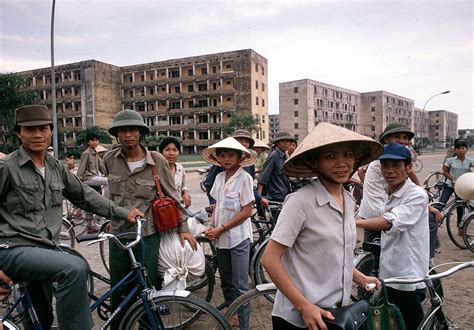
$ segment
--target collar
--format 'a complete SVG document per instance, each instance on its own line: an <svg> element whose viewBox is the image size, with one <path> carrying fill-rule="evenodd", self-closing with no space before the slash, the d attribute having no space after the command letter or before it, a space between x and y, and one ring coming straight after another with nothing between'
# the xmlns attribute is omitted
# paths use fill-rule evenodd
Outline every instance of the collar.
<svg viewBox="0 0 474 330"><path fill-rule="evenodd" d="M25 165L25 164L29 162L33 165L33 162L31 158L22 145L18 150L19 157L18 161L18 165L21 167ZM46 152L44 152L45 158L45 165L54 161L54 158Z"/></svg>
<svg viewBox="0 0 474 330"><path fill-rule="evenodd" d="M341 209L335 200L326 189L324 185L323 185L319 179L315 179L312 184L315 189L314 190L316 202L320 207L326 204L330 204L333 209L337 210L342 213ZM344 200L347 201L352 200L354 203L355 201L354 197L350 194L341 186L342 192L343 192ZM346 201L344 204L347 212L348 203Z"/></svg>
<svg viewBox="0 0 474 330"><path fill-rule="evenodd" d="M114 148L111 150L112 154L113 157L117 158L121 157L126 163L127 159L126 156L121 145L118 145L118 146ZM153 159L151 152L141 143L138 145L146 152L145 159L145 163L150 165L155 166L155 162Z"/></svg>
<svg viewBox="0 0 474 330"><path fill-rule="evenodd" d="M281 158L282 158L286 159L287 157L287 153L283 151L277 147L274 149L276 149L277 155Z"/></svg>
<svg viewBox="0 0 474 330"><path fill-rule="evenodd" d="M388 186L387 189L387 193L390 197L394 196L393 197L399 198L414 184L408 176L407 178L403 184L396 190L392 193L390 194L388 191Z"/></svg>
<svg viewBox="0 0 474 330"><path fill-rule="evenodd" d="M238 169L226 183L225 181L225 185L231 184L233 181L245 173L246 173L244 169L240 166ZM225 170L224 173L226 172Z"/></svg>
<svg viewBox="0 0 474 330"><path fill-rule="evenodd" d="M93 148L89 146L88 148L91 154L95 156L96 154L97 156L97 151Z"/></svg>

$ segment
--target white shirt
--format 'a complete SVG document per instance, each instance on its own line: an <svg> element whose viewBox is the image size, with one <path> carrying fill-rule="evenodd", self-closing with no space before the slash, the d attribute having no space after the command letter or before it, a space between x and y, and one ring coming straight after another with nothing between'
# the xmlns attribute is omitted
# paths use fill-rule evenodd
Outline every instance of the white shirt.
<svg viewBox="0 0 474 330"><path fill-rule="evenodd" d="M360 206L358 216L362 218L373 218L382 216L387 198L386 190L387 188L387 184L382 174L379 160L375 160L370 163L367 169L363 186L363 197Z"/></svg>
<svg viewBox="0 0 474 330"><path fill-rule="evenodd" d="M344 211L319 181L315 180L310 184L287 196L275 227L270 239L288 247L282 258L283 265L296 288L311 302L321 307L335 307L339 305L348 305L352 286L353 253L357 236L354 218L354 198L342 188L344 199ZM280 317L297 326L304 327L304 322L300 313L288 299L278 290L275 299L272 315Z"/></svg>
<svg viewBox="0 0 474 330"><path fill-rule="evenodd" d="M420 187L416 185L408 178L403 186L389 196L385 208L384 218L393 225L388 231L382 231L381 242L380 273L380 278L384 279L392 277L424 277L428 271L429 264L429 242L428 209L428 197L425 191ZM416 284L388 284L386 285L404 291L413 291L417 289L426 287L424 283Z"/></svg>
<svg viewBox="0 0 474 330"><path fill-rule="evenodd" d="M130 172L132 172L136 169L139 168L143 168L141 167L145 166L146 160L146 158L143 159L138 161L132 162L127 162L127 164L130 170Z"/></svg>
<svg viewBox="0 0 474 330"><path fill-rule="evenodd" d="M216 227L227 224L243 207L254 201L253 182L252 176L240 167L232 177L225 183L226 171L219 173L216 177L212 188L209 194L216 200L215 221ZM226 249L230 249L236 246L248 238L253 242L253 236L251 222L250 218L247 218L238 226L233 227L223 232L216 242L216 247Z"/></svg>

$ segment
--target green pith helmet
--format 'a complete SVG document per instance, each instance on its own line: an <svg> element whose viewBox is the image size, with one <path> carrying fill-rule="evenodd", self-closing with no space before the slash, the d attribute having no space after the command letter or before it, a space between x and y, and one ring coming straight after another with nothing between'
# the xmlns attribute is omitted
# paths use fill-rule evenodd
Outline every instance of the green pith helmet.
<svg viewBox="0 0 474 330"><path fill-rule="evenodd" d="M140 131L143 135L149 133L149 127L144 123L143 118L137 111L131 110L126 109L119 112L115 115L113 119L112 124L108 131L113 136L117 137L118 128L120 127L133 126L138 127Z"/></svg>

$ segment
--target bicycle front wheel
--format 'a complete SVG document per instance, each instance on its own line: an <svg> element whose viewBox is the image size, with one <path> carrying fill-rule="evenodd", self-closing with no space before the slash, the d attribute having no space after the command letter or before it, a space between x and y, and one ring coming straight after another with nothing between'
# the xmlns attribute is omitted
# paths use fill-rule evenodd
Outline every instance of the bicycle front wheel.
<svg viewBox="0 0 474 330"><path fill-rule="evenodd" d="M423 164L421 160L417 159L416 158L413 162L413 168L415 172L420 172L423 168Z"/></svg>
<svg viewBox="0 0 474 330"><path fill-rule="evenodd" d="M274 297L277 291L273 283L258 285L257 288L249 291L237 298L228 308L225 316L228 320L240 310L246 307L250 310L248 329L272 329L272 316L273 302L268 299L269 296Z"/></svg>
<svg viewBox="0 0 474 330"><path fill-rule="evenodd" d="M104 267L104 268L108 274L110 274L109 261L109 240L105 241L103 241L99 242L99 248L101 260ZM101 232L108 233L110 230L110 222L108 221L101 226L100 231Z"/></svg>
<svg viewBox="0 0 474 330"><path fill-rule="evenodd" d="M149 302L153 312L156 322L162 321L165 329L184 329L192 324L192 328L213 329L231 329L230 325L218 310L203 300L190 295L184 296L180 296L172 294L168 295L162 293L158 293L159 295L152 298ZM135 303L126 313L123 317L119 328L124 330L137 329L152 329L145 307L141 300Z"/></svg>
<svg viewBox="0 0 474 330"><path fill-rule="evenodd" d="M461 249L467 249L466 245L464 244L463 235L462 216L470 211L470 208L468 202L464 202L460 203L454 203L450 208L447 213L446 219L446 223L448 234L450 238L455 245Z"/></svg>
<svg viewBox="0 0 474 330"><path fill-rule="evenodd" d="M378 277L378 269L376 269L376 256L371 253L365 255L354 267L365 275ZM368 292L364 288L360 288L357 284L353 283L352 288L351 297L353 301L358 301L367 298Z"/></svg>
<svg viewBox="0 0 474 330"><path fill-rule="evenodd" d="M474 253L474 213L470 213L467 217L464 222L463 231L463 240L465 245L470 251Z"/></svg>

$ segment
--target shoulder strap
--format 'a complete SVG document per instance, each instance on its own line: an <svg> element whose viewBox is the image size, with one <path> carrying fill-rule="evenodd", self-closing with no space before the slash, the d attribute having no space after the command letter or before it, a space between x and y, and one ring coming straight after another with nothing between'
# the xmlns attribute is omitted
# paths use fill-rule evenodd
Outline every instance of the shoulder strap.
<svg viewBox="0 0 474 330"><path fill-rule="evenodd" d="M161 199L165 198L164 197L161 187L160 182L159 176L156 170L156 167L154 166L152 166L152 171L153 177L157 190L157 196Z"/></svg>

